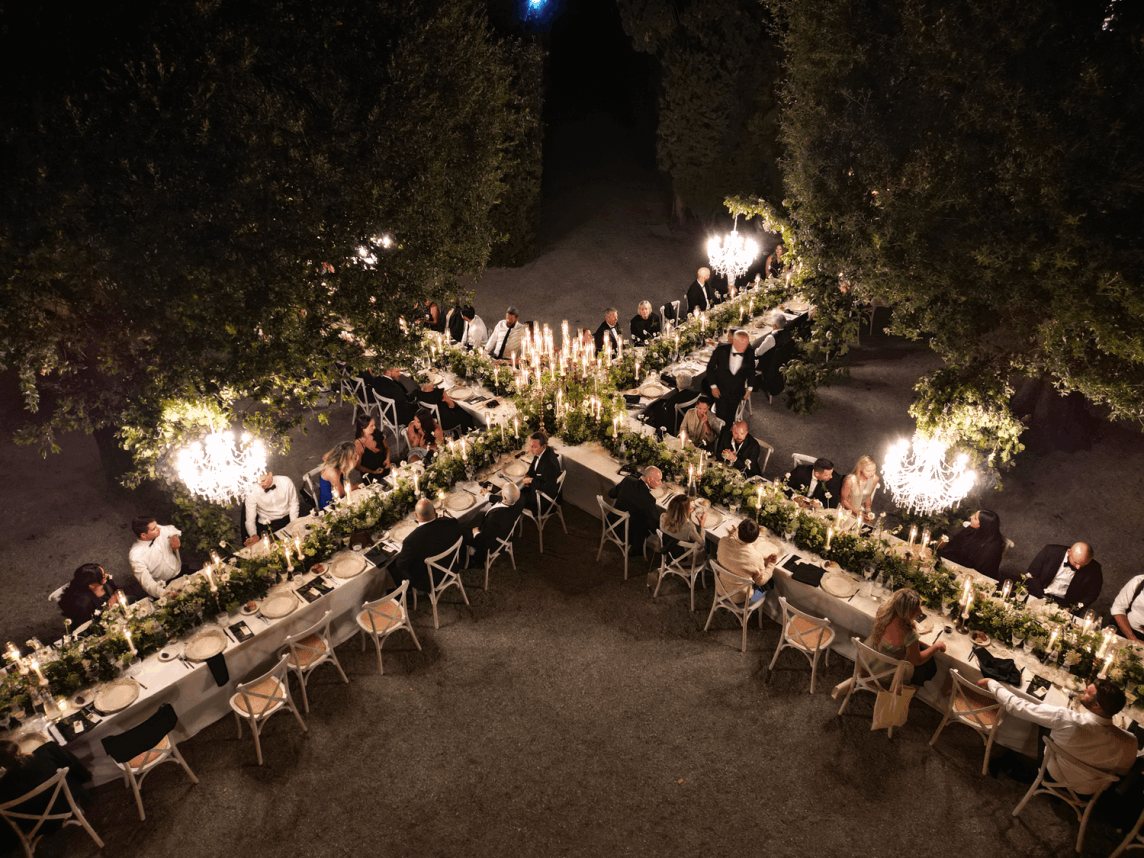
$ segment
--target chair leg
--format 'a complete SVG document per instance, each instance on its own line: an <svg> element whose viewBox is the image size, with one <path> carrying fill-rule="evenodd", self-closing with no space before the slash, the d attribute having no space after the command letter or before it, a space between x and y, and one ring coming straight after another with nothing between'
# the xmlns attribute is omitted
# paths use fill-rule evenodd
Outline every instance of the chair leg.
<svg viewBox="0 0 1144 858"><path fill-rule="evenodd" d="M513 546L510 542L507 549L510 559L513 570L516 571L517 567L515 562L515 558L514 553Z"/></svg>
<svg viewBox="0 0 1144 858"><path fill-rule="evenodd" d="M816 648L812 662L812 672L809 693L814 694L815 688L817 666L820 650Z"/></svg>
<svg viewBox="0 0 1144 858"><path fill-rule="evenodd" d="M1082 853L1083 844L1089 818L1098 796L1093 796L1088 802L1082 817L1076 845L1076 853Z"/></svg>
<svg viewBox="0 0 1144 858"><path fill-rule="evenodd" d="M560 519L563 530L566 535L568 533L562 510L562 506L558 505L556 509Z"/></svg>
<svg viewBox="0 0 1144 858"><path fill-rule="evenodd" d="M487 554L486 556L485 567L484 590L487 591L488 587L490 567L490 563Z"/></svg>
<svg viewBox="0 0 1144 858"><path fill-rule="evenodd" d="M746 648L747 628L749 621L749 615L745 613L743 617L742 628L742 637L741 652L745 653Z"/></svg>
<svg viewBox="0 0 1144 858"><path fill-rule="evenodd" d="M176 746L172 741L172 751L173 755L183 768L193 783L198 785L199 781L197 777L190 768Z"/></svg>
<svg viewBox="0 0 1144 858"><path fill-rule="evenodd" d="M768 672L773 670L774 667L777 662L779 655L786 645L785 641L780 636L780 641L767 668Z"/></svg>
<svg viewBox="0 0 1144 858"><path fill-rule="evenodd" d="M1144 822L1144 813L1142 813L1135 825L1127 834L1124 839L1113 853L1108 858L1118 858L1137 837Z"/></svg>
<svg viewBox="0 0 1144 858"><path fill-rule="evenodd" d="M132 775L130 778L130 784L135 798L140 819L140 821L145 821L146 817L140 791L139 785L137 779Z"/></svg>
<svg viewBox="0 0 1144 858"><path fill-rule="evenodd" d="M413 639L416 646L419 651L422 649L417 636L411 624L407 624L405 627L407 628Z"/></svg>
<svg viewBox="0 0 1144 858"><path fill-rule="evenodd" d="M439 622L437 606L437 599L433 597L433 594L430 594L434 621L434 625L435 629L439 630Z"/></svg>
<svg viewBox="0 0 1144 858"><path fill-rule="evenodd" d="M330 643L331 660L335 666L344 683L349 685L349 681L337 657L331 642Z"/></svg>
<svg viewBox="0 0 1144 858"><path fill-rule="evenodd" d="M252 722L251 727L254 737L256 752L257 764L262 767L263 764L263 757L260 745L260 737L257 722Z"/></svg>
<svg viewBox="0 0 1144 858"><path fill-rule="evenodd" d="M382 656L382 638L377 635L373 636L379 667L379 674L384 675L384 672Z"/></svg>
<svg viewBox="0 0 1144 858"><path fill-rule="evenodd" d="M711 607L707 621L704 627L704 632L708 631L710 623L712 619L718 604L718 595L716 595Z"/></svg>
<svg viewBox="0 0 1144 858"><path fill-rule="evenodd" d="M297 709L289 693L289 689L287 688L286 693L287 699L291 710L299 724L302 728L304 732L308 732L308 728Z"/></svg>
<svg viewBox="0 0 1144 858"><path fill-rule="evenodd" d="M468 606L470 605L465 588L464 587L463 582L459 576L458 576L456 580L458 586L462 594L464 602Z"/></svg>
<svg viewBox="0 0 1144 858"><path fill-rule="evenodd" d="M231 710L234 715L237 727L237 738L241 741L242 735L242 724L241 719L238 713Z"/></svg>
<svg viewBox="0 0 1144 858"><path fill-rule="evenodd" d="M948 708L947 709L942 720L928 743L932 746L935 744L940 734L949 721L950 715ZM988 753L986 754L986 770L988 763ZM987 771L982 773L987 775Z"/></svg>
<svg viewBox="0 0 1144 858"><path fill-rule="evenodd" d="M301 687L304 705L304 711L309 715L308 696L306 682L306 676L304 672L300 670L296 671Z"/></svg>

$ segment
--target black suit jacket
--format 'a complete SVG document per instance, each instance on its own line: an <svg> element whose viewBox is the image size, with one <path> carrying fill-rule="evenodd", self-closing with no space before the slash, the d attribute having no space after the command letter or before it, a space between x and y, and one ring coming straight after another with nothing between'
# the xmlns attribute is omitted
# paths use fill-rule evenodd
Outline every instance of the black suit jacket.
<svg viewBox="0 0 1144 858"><path fill-rule="evenodd" d="M609 491L609 496L614 499L616 508L631 515L628 531L629 545L640 547L652 529L658 527L660 511L647 485L642 479L632 476L627 476Z"/></svg>
<svg viewBox="0 0 1144 858"><path fill-rule="evenodd" d="M550 446L546 446L540 455L533 460L526 475L533 480L521 493L527 495L526 504L529 509L535 510L534 492L539 491L550 497L558 499L556 494L559 477L561 473L561 467L556 453Z"/></svg>
<svg viewBox="0 0 1144 858"><path fill-rule="evenodd" d="M840 501L842 478L836 471L826 483L819 481L811 498L822 503L825 508L836 508ZM799 494L804 496L813 476L813 467L809 464L797 466L792 472L788 485ZM825 496L828 491L831 497Z"/></svg>
<svg viewBox="0 0 1144 858"><path fill-rule="evenodd" d="M761 460L762 448L758 441L748 433L741 445L735 461L731 466L735 469L743 473L745 477L761 476ZM729 449L734 450L732 433L730 425L726 425L721 433L715 448L715 458L722 463L727 463L723 456L723 451Z"/></svg>
<svg viewBox="0 0 1144 858"><path fill-rule="evenodd" d="M399 425L407 425L412 419L416 410L409 398L405 389L401 384L385 375L371 375L366 380L378 395L394 400L396 404L397 419Z"/></svg>
<svg viewBox="0 0 1144 858"><path fill-rule="evenodd" d="M1063 599L1052 596L1045 597L1045 589L1051 585L1068 550L1068 546L1051 544L1041 549L1028 568L1028 589L1031 594L1039 598L1047 598L1064 607L1080 604L1089 609L1099 596L1103 583L1102 566L1094 559L1081 569L1076 571Z"/></svg>
<svg viewBox="0 0 1144 858"><path fill-rule="evenodd" d="M496 506L487 510L481 522L479 532L471 538L470 543L476 551L476 559L483 561L488 552L496 548L498 539L503 540L507 539L520 516L523 508L523 498L512 506Z"/></svg>
<svg viewBox="0 0 1144 858"><path fill-rule="evenodd" d="M701 395L699 391L688 388L683 390L676 390L664 395L654 402L650 403L645 410L643 419L646 424L657 429L663 429L672 434L677 434L678 426L675 407L680 402L694 402Z"/></svg>
<svg viewBox="0 0 1144 858"><path fill-rule="evenodd" d="M732 343L723 343L716 347L708 363L704 383L708 387L718 387L721 399L729 396L736 404L742 398L755 373L755 359L753 350L749 346L742 354L742 360L738 373L731 374L730 361L732 350Z"/></svg>
<svg viewBox="0 0 1144 858"><path fill-rule="evenodd" d="M605 337L611 338L611 351L614 356L619 351L619 339L623 334L621 323L617 320L615 327L615 334L612 334L606 322L602 322L593 335L597 353L602 355Z"/></svg>
<svg viewBox="0 0 1144 858"><path fill-rule="evenodd" d="M463 536L459 523L454 519L442 516L420 525L406 537L399 552L392 565L391 574L398 586L403 580L409 580L412 587L422 592L428 592L433 588L425 560L446 550Z"/></svg>
<svg viewBox="0 0 1144 858"><path fill-rule="evenodd" d="M91 774L81 762L68 750L51 741L36 748L22 767L6 772L0 780L0 803L19 798L54 776L59 768L70 769L66 778L70 789L79 804L86 805L91 804L91 798L84 785L91 780ZM24 813L40 813L46 808L52 792L47 791L17 806L15 810ZM5 849L17 848L15 834L5 822L0 837L0 848ZM51 808L56 813L63 813L69 809L66 799L61 794ZM39 830L40 834L58 831L63 825L59 822L48 822ZM20 825L27 832L31 826L31 821L20 821Z"/></svg>
<svg viewBox="0 0 1144 858"><path fill-rule="evenodd" d="M645 321L638 313L630 322L630 330L633 343L641 345L647 342L662 332L662 320L659 314L652 310Z"/></svg>
<svg viewBox="0 0 1144 858"><path fill-rule="evenodd" d="M713 292L709 279L706 285L702 285L696 280L690 286L687 291L687 314L690 315L697 308L703 311L709 310L713 303Z"/></svg>

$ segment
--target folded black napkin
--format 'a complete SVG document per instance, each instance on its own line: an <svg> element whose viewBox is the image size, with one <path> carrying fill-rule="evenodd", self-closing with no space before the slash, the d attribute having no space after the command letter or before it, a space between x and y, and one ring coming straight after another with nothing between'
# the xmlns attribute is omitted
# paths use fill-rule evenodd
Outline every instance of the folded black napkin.
<svg viewBox="0 0 1144 858"><path fill-rule="evenodd" d="M675 376L665 372L660 374L660 381L669 387L669 389L674 389L676 384Z"/></svg>
<svg viewBox="0 0 1144 858"><path fill-rule="evenodd" d="M1052 686L1052 683L1042 677L1034 675L1033 679L1030 682L1027 692L1039 700L1044 700L1049 690Z"/></svg>
<svg viewBox="0 0 1144 858"><path fill-rule="evenodd" d="M67 744L71 742L79 736L84 735L94 727L95 723L88 715L86 711L80 711L73 713L55 722L55 726Z"/></svg>
<svg viewBox="0 0 1144 858"><path fill-rule="evenodd" d="M387 565L396 555L394 551L379 545L365 554L366 558L373 562L376 567L381 568Z"/></svg>
<svg viewBox="0 0 1144 858"><path fill-rule="evenodd" d="M481 403L487 401L490 397L483 395L476 395L467 400L471 403L476 404Z"/></svg>
<svg viewBox="0 0 1144 858"><path fill-rule="evenodd" d="M236 641L241 642L253 637L253 633L245 621L241 620L230 626L229 630Z"/></svg>
<svg viewBox="0 0 1144 858"><path fill-rule="evenodd" d="M825 572L824 568L796 559L789 559L782 566L791 573L794 580L813 586L818 587Z"/></svg>
<svg viewBox="0 0 1144 858"><path fill-rule="evenodd" d="M230 681L229 672L224 657L224 653L220 653L206 660L206 663L212 674L218 687L224 687Z"/></svg>
<svg viewBox="0 0 1144 858"><path fill-rule="evenodd" d="M626 404L630 406L639 404L642 397L638 394L622 394Z"/></svg>
<svg viewBox="0 0 1144 858"><path fill-rule="evenodd" d="M1021 670L1016 665L1013 659L997 657L984 647L975 646L971 652L977 660L983 676L1017 688L1021 687Z"/></svg>
<svg viewBox="0 0 1144 858"><path fill-rule="evenodd" d="M499 406L501 402L494 400L489 402L484 406L487 408L495 408Z"/></svg>

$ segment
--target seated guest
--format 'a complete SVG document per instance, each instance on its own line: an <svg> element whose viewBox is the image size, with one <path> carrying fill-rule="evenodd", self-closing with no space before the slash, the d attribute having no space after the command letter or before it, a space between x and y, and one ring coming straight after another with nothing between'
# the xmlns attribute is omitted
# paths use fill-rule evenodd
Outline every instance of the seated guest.
<svg viewBox="0 0 1144 858"><path fill-rule="evenodd" d="M323 467L319 477L319 496L318 509L323 510L332 503L335 497L344 498L352 488L348 477L360 462L355 442L347 441L339 444L325 454L322 463Z"/></svg>
<svg viewBox="0 0 1144 858"><path fill-rule="evenodd" d="M431 411L421 408L407 427L406 431L408 450L407 458L410 463L430 459L444 443L443 429L436 424Z"/></svg>
<svg viewBox="0 0 1144 858"><path fill-rule="evenodd" d="M89 806L95 800L85 785L92 780L92 775L76 756L52 740L41 745L30 754L23 753L16 742L6 739L0 741L0 765L5 773L0 778L0 803L5 803L19 798L54 777L59 769L66 768L68 772L66 779L69 790L78 805ZM45 811L53 794L51 790L47 790L9 810L37 816ZM13 855L18 848L15 835L7 823L2 826L3 834L0 838L0 853ZM37 835L53 834L63 828L63 821L47 821L36 831ZM66 798L60 793L50 808L53 814L67 814L70 809ZM33 820L21 820L16 822L27 835L32 832Z"/></svg>
<svg viewBox="0 0 1144 858"><path fill-rule="evenodd" d="M699 395L698 391L691 389L692 375L680 371L675 377L676 390L661 397L647 406L642 417L643 421L654 428L675 434L674 429L676 422L676 405L692 401Z"/></svg>
<svg viewBox="0 0 1144 858"><path fill-rule="evenodd" d="M967 525L951 537L944 536L937 553L944 559L975 570L994 579L999 579L999 568L1005 544L1004 538L999 530L999 516L991 510L983 509L975 512Z"/></svg>
<svg viewBox="0 0 1144 858"><path fill-rule="evenodd" d="M152 516L139 516L132 521L132 531L138 537L129 552L129 560L134 576L147 595L156 598L161 597L168 582L190 570L181 563L181 530L169 525L159 526Z"/></svg>
<svg viewBox="0 0 1144 858"><path fill-rule="evenodd" d="M1027 585L1030 595L1052 601L1062 607L1074 607L1078 611L1084 607L1090 607L1099 596L1103 582L1101 565L1093 559L1093 553L1089 545L1079 542L1068 548L1062 545L1047 545L1038 554L1027 569Z"/></svg>
<svg viewBox="0 0 1144 858"><path fill-rule="evenodd" d="M776 311L771 324L773 329L761 342L755 350L756 358L761 358L777 346L791 341L793 335L787 330L788 320L784 314ZM761 364L758 371L762 372Z"/></svg>
<svg viewBox="0 0 1144 858"><path fill-rule="evenodd" d="M713 351L707 365L705 381L714 400L714 411L726 423L735 421L740 402L750 396L755 376L755 359L750 347L750 337L745 331L735 331L730 336L730 342L720 344Z"/></svg>
<svg viewBox="0 0 1144 858"><path fill-rule="evenodd" d="M662 321L660 315L652 310L652 305L647 300L639 302L637 315L631 319L630 328L633 345L644 345L662 332Z"/></svg>
<svg viewBox="0 0 1144 858"><path fill-rule="evenodd" d="M264 533L274 533L299 517L299 499L294 483L289 478L280 475L276 477L269 469L256 485L247 494L245 500L245 524L247 536L244 544L249 545L258 540L259 536Z"/></svg>
<svg viewBox="0 0 1144 858"><path fill-rule="evenodd" d="M809 508L836 508L841 494L841 478L834 474L834 467L831 461L825 458L817 458L813 464L798 465L791 473L788 482L788 487L798 495L795 499L801 506Z"/></svg>
<svg viewBox="0 0 1144 858"><path fill-rule="evenodd" d="M440 310L438 304L434 301L428 301L424 318L424 322L426 329L439 333L444 333L445 329L445 319Z"/></svg>
<svg viewBox="0 0 1144 858"><path fill-rule="evenodd" d="M398 426L407 426L416 411L414 403L407 388L404 384L401 369L396 367L391 367L386 369L381 376L368 375L367 382L379 396L392 400L395 404L396 422ZM413 389L417 391L417 386L410 379Z"/></svg>
<svg viewBox="0 0 1144 858"><path fill-rule="evenodd" d="M628 529L628 545L629 555L640 553L649 534L653 532L660 519L660 512L652 491L660 486L663 476L657 467L649 467L643 473L642 477L627 476L618 484L609 490L609 496L615 500L614 506L619 510L630 514Z"/></svg>
<svg viewBox="0 0 1144 858"><path fill-rule="evenodd" d="M784 248L782 244L778 244L773 251L767 258L764 265L767 278L777 278L781 276L784 268L783 257L783 252Z"/></svg>
<svg viewBox="0 0 1144 858"><path fill-rule="evenodd" d="M581 347L586 347L590 345L594 345L594 337L590 328L580 329L580 341Z"/></svg>
<svg viewBox="0 0 1144 858"><path fill-rule="evenodd" d="M719 459L742 473L746 477L761 476L761 445L749 434L747 422L739 421L723 428L716 445L716 455Z"/></svg>
<svg viewBox="0 0 1144 858"><path fill-rule="evenodd" d="M710 412L709 404L704 399L700 399L686 414L682 423L681 431L689 442L695 446L713 453L717 451L717 442L723 427L722 421Z"/></svg>
<svg viewBox="0 0 1144 858"><path fill-rule="evenodd" d="M486 510L479 526L473 527L471 535L466 535L466 541L470 548L473 562L483 564L490 551L495 551L498 545L498 540L507 540L522 513L521 496L520 490L512 483L507 483L499 497L491 497L492 505Z"/></svg>
<svg viewBox="0 0 1144 858"><path fill-rule="evenodd" d="M698 563L706 562L707 556L703 527L706 517L705 511L698 514L699 527L690 519L694 509L694 501L684 494L674 495L668 504L667 511L661 514L659 520L659 530L678 541L688 543L697 543L702 546L698 554Z"/></svg>
<svg viewBox="0 0 1144 858"><path fill-rule="evenodd" d="M446 315L445 324L446 330L449 334L450 341L455 344L460 344L463 336L465 323L462 314L462 306L458 300Z"/></svg>
<svg viewBox="0 0 1144 858"><path fill-rule="evenodd" d="M623 334L618 324L618 313L616 309L610 307L605 310L604 320L594 333L594 343L598 354L604 354L606 340L608 342L610 351L613 356L618 354Z"/></svg>
<svg viewBox="0 0 1144 858"><path fill-rule="evenodd" d="M362 483L366 485L379 481L390 473L391 461L391 454L383 433L378 431L375 419L371 415L364 413L355 417L355 449L359 457L357 470L363 474Z"/></svg>
<svg viewBox="0 0 1144 858"><path fill-rule="evenodd" d="M1138 575L1129 580L1113 602L1111 613L1114 620L1122 635L1130 640L1144 640L1144 599L1139 598L1144 591L1144 575Z"/></svg>
<svg viewBox="0 0 1144 858"><path fill-rule="evenodd" d="M729 572L741 578L751 579L752 585L742 584L736 581L722 580L723 585L731 592L733 600L740 603L747 598L753 603L763 598L765 589L771 580L773 569L781 552L780 547L765 539L760 539L760 529L752 519L744 519L730 534L720 540L717 555L717 562Z"/></svg>
<svg viewBox="0 0 1144 858"><path fill-rule="evenodd" d="M516 306L509 306L506 311L505 319L498 322L489 335L485 345L486 352L496 360L509 360L520 351L525 326L518 324L519 314Z"/></svg>
<svg viewBox="0 0 1144 858"><path fill-rule="evenodd" d="M398 587L404 580L409 580L411 587L424 593L430 592L434 586L425 559L445 552L463 536L459 523L455 519L445 516L438 518L432 502L424 498L416 502L415 515L418 525L404 540L401 549L390 567L390 573Z"/></svg>
<svg viewBox="0 0 1144 858"><path fill-rule="evenodd" d="M1055 744L1063 751L1094 768L1122 776L1128 773L1136 760L1137 750L1136 738L1132 733L1116 726L1111 719L1125 706L1126 698L1123 690L1110 680L1097 679L1089 685L1079 699L1080 709L1076 711L1068 707L1030 701L1016 695L1004 685L992 679L982 678L976 683L994 695L1007 713L1046 728ZM1094 792L1100 787L1100 781L1059 756L1048 768L1048 774L1054 781L1067 780L1072 790L1083 795Z"/></svg>
<svg viewBox="0 0 1144 858"><path fill-rule="evenodd" d="M558 483L562 470L558 456L548 444L548 437L546 433L539 431L532 434L529 439L529 451L533 458L523 482L522 499L524 508L535 512L537 508L537 494L541 493L559 502Z"/></svg>
<svg viewBox="0 0 1144 858"><path fill-rule="evenodd" d="M460 311L462 326L459 337L455 341L464 348L473 349L483 349L488 338L487 327L481 318L475 314L474 308L470 305L465 305Z"/></svg>
<svg viewBox="0 0 1144 858"><path fill-rule="evenodd" d="M444 389L428 383L422 386L417 396L418 402L422 405L436 405L440 420L440 424L443 431L452 431L459 428L463 434L475 429L475 422L471 414L461 407L450 397Z"/></svg>
<svg viewBox="0 0 1144 858"><path fill-rule="evenodd" d="M713 288L708 284L711 274L710 268L702 267L697 270L697 278L689 287L686 294L687 302L687 315L693 315L696 310L706 312L715 304Z"/></svg>
<svg viewBox="0 0 1144 858"><path fill-rule="evenodd" d="M87 563L77 568L73 574L73 578L60 596L59 605L61 612L76 625L89 621L96 611L124 603L127 599L109 575L96 563Z"/></svg>
<svg viewBox="0 0 1144 858"><path fill-rule="evenodd" d="M921 650L915 621L922 612L920 598L914 590L905 588L897 591L879 607L876 613L873 632L866 642L868 646L897 660L906 660L913 666L912 677L906 678L907 683L916 686L922 686L936 675L937 667L934 655L947 649L943 641Z"/></svg>
<svg viewBox="0 0 1144 858"><path fill-rule="evenodd" d="M868 521L872 521L874 516L871 510L873 496L880 481L876 464L870 456L864 455L857 462L854 469L842 482L840 508L847 509L856 516L861 516Z"/></svg>

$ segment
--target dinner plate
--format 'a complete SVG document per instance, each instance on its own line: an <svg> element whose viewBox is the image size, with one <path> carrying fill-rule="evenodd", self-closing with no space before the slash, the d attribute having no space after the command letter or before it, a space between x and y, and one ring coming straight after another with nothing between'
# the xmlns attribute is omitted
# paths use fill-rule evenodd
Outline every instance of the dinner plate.
<svg viewBox="0 0 1144 858"><path fill-rule="evenodd" d="M711 502L709 499L700 497L695 499L695 506L701 508L705 509L710 508Z"/></svg>
<svg viewBox="0 0 1144 858"><path fill-rule="evenodd" d="M653 497L658 498L663 498L670 495L671 491L667 485L662 484L655 489L651 490Z"/></svg>
<svg viewBox="0 0 1144 858"><path fill-rule="evenodd" d="M291 522L282 529L291 536L305 537L312 528L313 524L308 515L306 518L300 518Z"/></svg>
<svg viewBox="0 0 1144 858"><path fill-rule="evenodd" d="M476 500L471 494L462 491L449 495L446 499L445 504L446 508L452 511L463 511L469 509L475 504Z"/></svg>
<svg viewBox="0 0 1144 858"><path fill-rule="evenodd" d="M395 525L390 532L389 537L392 541L400 543L417 527L416 523L408 520L404 520Z"/></svg>
<svg viewBox="0 0 1144 858"><path fill-rule="evenodd" d="M927 616L924 620L916 623L916 630L919 635L924 635L933 631L934 627L934 623L931 617Z"/></svg>
<svg viewBox="0 0 1144 858"><path fill-rule="evenodd" d="M178 658L178 649L172 645L161 650L158 655L159 660L164 663L172 661Z"/></svg>
<svg viewBox="0 0 1144 858"><path fill-rule="evenodd" d="M651 383L643 386L639 388L640 395L645 398L654 399L658 398L668 391L663 385Z"/></svg>
<svg viewBox="0 0 1144 858"><path fill-rule="evenodd" d="M22 754L30 755L39 747L51 741L49 737L43 732L38 730L23 733L17 736L15 740Z"/></svg>
<svg viewBox="0 0 1144 858"><path fill-rule="evenodd" d="M218 628L203 630L188 641L184 650L184 657L191 661L203 662L224 651L228 641L224 632Z"/></svg>
<svg viewBox="0 0 1144 858"><path fill-rule="evenodd" d="M462 402L471 399L475 393L471 388L460 386L454 388L447 393L453 400Z"/></svg>
<svg viewBox="0 0 1144 858"><path fill-rule="evenodd" d="M977 646L987 646L990 642L989 636L983 632L975 631L970 634L970 642Z"/></svg>
<svg viewBox="0 0 1144 858"><path fill-rule="evenodd" d="M716 528L724 521L724 516L719 512L715 510L706 510L703 528L710 530ZM698 527L699 523L699 511L692 512L692 520Z"/></svg>
<svg viewBox="0 0 1144 858"><path fill-rule="evenodd" d="M262 616L271 619L277 619L288 615L294 611L298 605L297 596L291 591L284 591L268 597L263 601L261 608Z"/></svg>
<svg viewBox="0 0 1144 858"><path fill-rule="evenodd" d="M425 374L429 382L430 383L435 386L440 385L444 381L444 377L440 374L434 371L430 371Z"/></svg>
<svg viewBox="0 0 1144 858"><path fill-rule="evenodd" d="M503 473L511 477L524 477L528 472L530 466L523 462L518 460L510 463L503 469Z"/></svg>
<svg viewBox="0 0 1144 858"><path fill-rule="evenodd" d="M337 579L346 579L354 577L361 573L366 567L366 559L359 554L352 552L342 552L334 557L328 565L329 572Z"/></svg>
<svg viewBox="0 0 1144 858"><path fill-rule="evenodd" d="M138 683L131 679L120 679L108 683L96 690L94 697L94 706L97 711L104 714L108 714L120 711L131 705L138 698L140 687Z"/></svg>
<svg viewBox="0 0 1144 858"><path fill-rule="evenodd" d="M826 572L821 579L820 586L823 591L838 598L848 598L856 593L858 589L858 584L846 575L838 572Z"/></svg>

